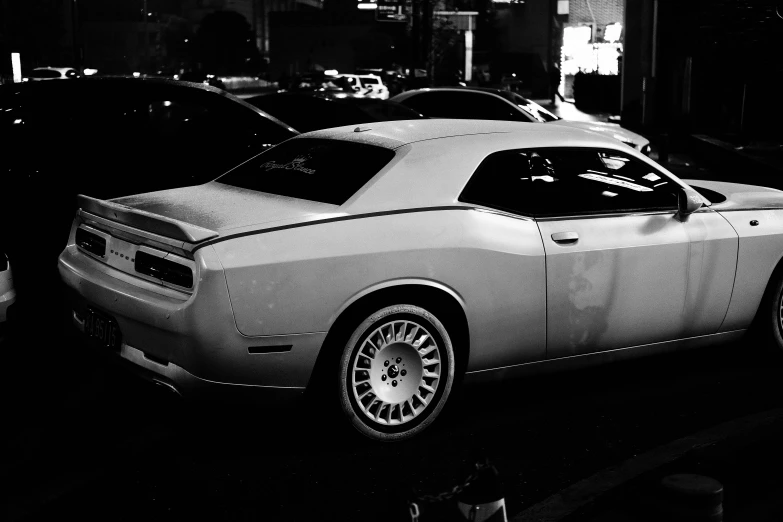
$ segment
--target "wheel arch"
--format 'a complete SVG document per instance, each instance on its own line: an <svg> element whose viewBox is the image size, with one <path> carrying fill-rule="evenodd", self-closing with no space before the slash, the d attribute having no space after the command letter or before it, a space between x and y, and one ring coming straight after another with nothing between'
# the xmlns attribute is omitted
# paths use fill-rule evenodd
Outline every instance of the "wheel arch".
<svg viewBox="0 0 783 522"><path fill-rule="evenodd" d="M783 254L781 254L776 261L766 284L757 308L753 316L751 328L757 330L761 328L759 323L763 320L761 317L771 300L774 296L772 294L779 279L783 277Z"/></svg>
<svg viewBox="0 0 783 522"><path fill-rule="evenodd" d="M373 311L392 304L410 304L422 306L434 314L441 320L452 338L454 348L456 368L455 376L458 380L465 373L470 353L470 337L465 303L463 299L454 289L434 281L423 279L398 279L377 284L357 292L339 308L330 320L330 326L315 363L307 388L320 387L328 374L325 370L332 363L337 363L344 343L348 340L353 328Z"/></svg>

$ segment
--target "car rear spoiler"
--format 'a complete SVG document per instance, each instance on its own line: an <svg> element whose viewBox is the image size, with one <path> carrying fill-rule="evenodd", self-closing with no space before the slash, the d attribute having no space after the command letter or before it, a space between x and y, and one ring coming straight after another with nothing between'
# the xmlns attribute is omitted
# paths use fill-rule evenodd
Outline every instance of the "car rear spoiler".
<svg viewBox="0 0 783 522"><path fill-rule="evenodd" d="M198 243L217 237L218 232L170 218L108 201L102 200L79 194L77 200L80 210L103 218L175 240L193 244Z"/></svg>

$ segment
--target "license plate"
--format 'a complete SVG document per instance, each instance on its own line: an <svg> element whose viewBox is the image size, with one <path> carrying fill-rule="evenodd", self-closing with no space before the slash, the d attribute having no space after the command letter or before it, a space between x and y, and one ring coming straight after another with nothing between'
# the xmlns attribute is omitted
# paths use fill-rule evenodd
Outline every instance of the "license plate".
<svg viewBox="0 0 783 522"><path fill-rule="evenodd" d="M119 349L120 345L120 333L118 325L114 319L100 312L91 309L87 309L84 324L84 331L87 336L94 339L103 346L115 349Z"/></svg>

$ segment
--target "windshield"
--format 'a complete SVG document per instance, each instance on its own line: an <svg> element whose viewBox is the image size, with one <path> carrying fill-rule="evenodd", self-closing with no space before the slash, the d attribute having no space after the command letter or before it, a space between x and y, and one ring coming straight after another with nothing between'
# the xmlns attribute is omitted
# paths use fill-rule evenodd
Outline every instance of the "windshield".
<svg viewBox="0 0 783 522"><path fill-rule="evenodd" d="M242 188L284 196L339 205L346 201L389 162L395 154L392 150L365 144L336 140L303 138L290 140L273 148L217 179L218 182Z"/></svg>
<svg viewBox="0 0 783 522"><path fill-rule="evenodd" d="M537 103L513 92L504 90L499 92L499 94L516 105L525 112L540 122L546 122L555 121L561 119Z"/></svg>

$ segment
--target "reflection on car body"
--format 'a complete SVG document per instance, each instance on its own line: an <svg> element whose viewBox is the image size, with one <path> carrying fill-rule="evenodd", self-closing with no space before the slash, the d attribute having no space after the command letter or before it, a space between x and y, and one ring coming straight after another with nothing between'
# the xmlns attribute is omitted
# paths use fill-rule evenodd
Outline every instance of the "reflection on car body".
<svg viewBox="0 0 783 522"><path fill-rule="evenodd" d="M418 434L436 419L459 376L479 382L547 369L606 361L732 340L743 334L758 314L782 347L780 311L783 283L778 269L783 252L783 192L757 187L700 181L696 190L638 152L613 139L573 128L509 122L442 119L377 123L318 131L288 140L207 184L104 201L82 196L67 245L58 262L61 276L74 293L73 322L82 325L89 310L97 310L118 323L121 342L116 354L148 377L187 395L224 388L255 392L277 400L296 397L312 386L362 433L377 440L397 440Z"/></svg>

